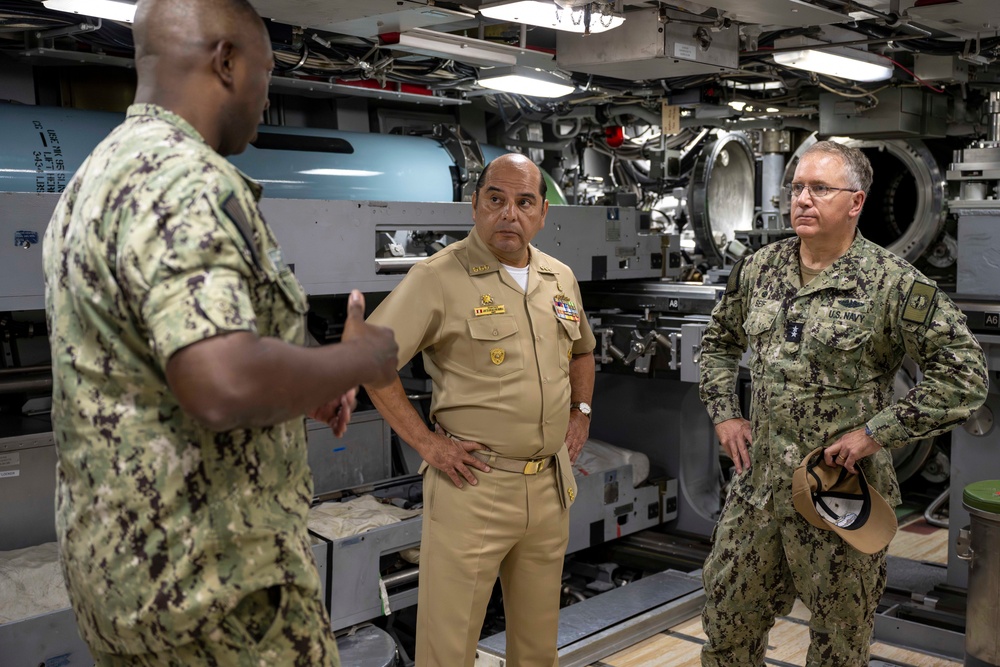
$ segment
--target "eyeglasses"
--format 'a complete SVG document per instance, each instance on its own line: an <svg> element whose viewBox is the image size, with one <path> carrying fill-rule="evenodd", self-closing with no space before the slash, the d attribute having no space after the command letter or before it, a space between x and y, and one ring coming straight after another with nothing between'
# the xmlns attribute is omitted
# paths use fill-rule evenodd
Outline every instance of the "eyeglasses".
<svg viewBox="0 0 1000 667"><path fill-rule="evenodd" d="M809 191L811 197L815 199L825 199L834 195L836 191L857 192L852 188L842 188L827 186L822 184L808 185L800 183L793 183L783 187L786 196L792 199L797 198L802 195L805 190Z"/></svg>

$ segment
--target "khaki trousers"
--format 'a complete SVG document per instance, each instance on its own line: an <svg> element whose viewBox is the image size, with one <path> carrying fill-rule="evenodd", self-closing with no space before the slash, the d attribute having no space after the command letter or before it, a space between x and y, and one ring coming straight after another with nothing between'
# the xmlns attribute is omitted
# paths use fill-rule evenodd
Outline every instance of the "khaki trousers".
<svg viewBox="0 0 1000 667"><path fill-rule="evenodd" d="M506 619L507 663L509 667L558 667L557 638L563 559L568 542L569 512L561 506L554 466L535 476L496 470L486 474L473 470L480 483L457 488L445 474L430 466L424 473L424 513L421 544L415 667L472 667L490 595L499 573L503 592Z"/></svg>

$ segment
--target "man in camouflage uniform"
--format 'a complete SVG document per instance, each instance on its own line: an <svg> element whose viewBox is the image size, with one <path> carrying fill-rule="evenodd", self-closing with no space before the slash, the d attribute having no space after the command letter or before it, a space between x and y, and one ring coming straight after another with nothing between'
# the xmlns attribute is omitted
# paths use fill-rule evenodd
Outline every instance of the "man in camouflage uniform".
<svg viewBox="0 0 1000 667"><path fill-rule="evenodd" d="M792 224L797 236L765 247L736 265L703 340L700 389L721 443L734 462L737 474L715 532L714 545L703 571L707 600L702 619L708 640L701 655L703 666L763 665L768 632L777 615L788 614L797 595L811 611L811 640L806 666L867 666L874 613L886 583L885 550L869 556L851 547L833 532L814 527L794 511L791 486L793 471L813 448L826 444L825 461L855 473L860 466L872 486L894 507L901 500L889 449L942 433L964 421L985 400L987 385L985 359L962 314L945 294L909 264L865 239L855 230L872 178L871 166L862 151L830 142L818 142L801 157L790 189ZM893 402L893 382L905 354L918 362L924 379L901 399ZM749 345L752 382L750 421L743 419L735 389L739 361Z"/></svg>
<svg viewBox="0 0 1000 667"><path fill-rule="evenodd" d="M142 0L134 27L139 91L124 123L97 147L72 180L57 207L45 237L46 298L54 377L52 418L58 453L57 527L64 573L80 630L99 665L338 665L337 655L306 530L306 515L312 494L303 416L307 411L343 433L353 407L354 387L362 382L385 382L394 376L396 348L390 331L364 324L361 294L352 293L342 345L303 348L307 302L256 205L262 190L222 157L245 149L265 108L273 59L265 26L246 0Z"/></svg>

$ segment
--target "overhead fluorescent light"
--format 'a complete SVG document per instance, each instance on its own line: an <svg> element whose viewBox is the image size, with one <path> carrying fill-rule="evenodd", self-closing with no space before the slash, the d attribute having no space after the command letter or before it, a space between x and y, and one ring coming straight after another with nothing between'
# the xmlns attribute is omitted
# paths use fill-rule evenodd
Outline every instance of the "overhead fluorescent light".
<svg viewBox="0 0 1000 667"><path fill-rule="evenodd" d="M135 3L116 0L43 0L43 5L48 9L125 22L133 22L136 9Z"/></svg>
<svg viewBox="0 0 1000 667"><path fill-rule="evenodd" d="M418 28L396 34L380 35L380 41L387 47L404 52L456 60L460 62L481 66L495 66L514 65L517 61L516 55L505 45L495 45L483 40L476 39Z"/></svg>
<svg viewBox="0 0 1000 667"><path fill-rule="evenodd" d="M575 86L571 81L552 72L530 67L517 66L511 67L495 68L481 72L478 81L479 85L490 89L529 96L552 98L565 96L575 91Z"/></svg>
<svg viewBox="0 0 1000 667"><path fill-rule="evenodd" d="M829 46L821 42L793 38L789 40L776 40L775 49L785 46L804 46L801 50L777 52L773 54L774 61L778 64L846 79L863 82L884 81L893 75L893 66L884 59L872 53L847 47Z"/></svg>
<svg viewBox="0 0 1000 667"><path fill-rule="evenodd" d="M616 10L614 2L591 2L584 6L569 7L565 8L558 6L554 0L505 0L501 2L490 2L480 6L479 11L484 17L516 23L521 23L576 33L598 33L613 29L623 24L625 17L621 12ZM589 8L590 22L586 23L587 8Z"/></svg>

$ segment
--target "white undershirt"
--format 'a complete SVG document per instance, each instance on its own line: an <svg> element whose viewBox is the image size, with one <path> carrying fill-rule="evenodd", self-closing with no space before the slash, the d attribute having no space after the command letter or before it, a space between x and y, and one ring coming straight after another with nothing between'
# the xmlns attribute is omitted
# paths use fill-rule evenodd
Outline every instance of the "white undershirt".
<svg viewBox="0 0 1000 667"><path fill-rule="evenodd" d="M501 263L503 267L508 273L518 284L525 293L527 292L527 287L529 271L529 266L521 267L517 267L511 266Z"/></svg>

